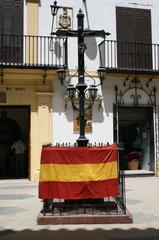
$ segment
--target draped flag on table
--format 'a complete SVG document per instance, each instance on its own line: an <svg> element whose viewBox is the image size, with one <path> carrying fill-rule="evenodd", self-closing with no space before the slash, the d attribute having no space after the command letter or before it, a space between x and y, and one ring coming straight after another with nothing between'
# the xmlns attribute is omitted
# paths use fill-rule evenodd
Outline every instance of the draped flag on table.
<svg viewBox="0 0 159 240"><path fill-rule="evenodd" d="M118 183L117 160L117 145L113 143L113 145L101 147L43 147L41 154L40 176L39 183L39 198L44 199L52 198L67 199L76 199L97 198L101 198L118 195Z"/></svg>

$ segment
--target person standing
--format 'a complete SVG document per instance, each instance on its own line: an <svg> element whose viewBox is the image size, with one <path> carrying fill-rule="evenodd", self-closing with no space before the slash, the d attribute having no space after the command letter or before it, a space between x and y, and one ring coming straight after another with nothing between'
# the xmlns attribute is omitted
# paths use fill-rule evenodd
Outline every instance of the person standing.
<svg viewBox="0 0 159 240"><path fill-rule="evenodd" d="M7 177L9 173L9 160L11 152L11 147L12 145L15 141L15 139L18 139L20 135L20 128L16 121L12 119L7 116L7 112L4 110L0 112L0 177Z"/></svg>
<svg viewBox="0 0 159 240"><path fill-rule="evenodd" d="M24 177L25 175L25 160L26 150L26 146L22 140L20 139L19 138L16 142L15 141L11 147L12 152L15 154L15 176L18 177Z"/></svg>

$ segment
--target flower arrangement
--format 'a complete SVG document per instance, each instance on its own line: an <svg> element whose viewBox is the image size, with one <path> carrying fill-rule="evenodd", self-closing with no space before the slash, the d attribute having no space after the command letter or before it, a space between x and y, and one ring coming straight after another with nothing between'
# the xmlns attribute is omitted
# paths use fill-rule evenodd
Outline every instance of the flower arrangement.
<svg viewBox="0 0 159 240"><path fill-rule="evenodd" d="M134 160L139 161L143 160L142 159L142 152L140 151L134 151L130 153L129 153L126 158L127 158L128 162L130 162Z"/></svg>
<svg viewBox="0 0 159 240"><path fill-rule="evenodd" d="M131 170L137 170L139 167L139 165L142 159L142 152L140 151L134 151L130 153L126 156L128 163L128 168Z"/></svg>

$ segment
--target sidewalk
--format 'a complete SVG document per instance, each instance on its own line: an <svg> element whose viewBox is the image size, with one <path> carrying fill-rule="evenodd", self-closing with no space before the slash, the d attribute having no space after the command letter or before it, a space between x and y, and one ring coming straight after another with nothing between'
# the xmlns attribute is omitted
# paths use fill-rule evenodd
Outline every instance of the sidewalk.
<svg viewBox="0 0 159 240"><path fill-rule="evenodd" d="M0 180L0 240L9 240L14 239L18 240L33 239L33 238L40 239L60 239L79 240L77 239L85 240L89 239L108 240L138 239L142 240L144 239L148 240L152 239L159 240L159 189L159 177L133 177L129 178L126 178L126 189L127 207L133 216L134 224L115 224L83 225L55 225L41 226L37 225L37 217L42 207L42 203L38 198L38 184L24 180Z"/></svg>

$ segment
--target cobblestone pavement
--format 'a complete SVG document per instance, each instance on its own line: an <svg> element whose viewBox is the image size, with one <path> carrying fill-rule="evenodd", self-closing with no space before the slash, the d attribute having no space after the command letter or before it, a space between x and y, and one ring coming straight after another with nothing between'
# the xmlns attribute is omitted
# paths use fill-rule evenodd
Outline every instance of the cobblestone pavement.
<svg viewBox="0 0 159 240"><path fill-rule="evenodd" d="M0 240L5 240L35 239L67 239L71 240L76 238L76 240L80 239L83 240L91 239L92 240L96 239L101 240L114 240L133 239L148 240L152 239L159 240L159 234L159 177L128 177L126 180L126 191L127 207L133 216L134 224L116 224L76 225L51 225L41 226L37 225L37 217L42 207L42 203L38 198L38 184L27 180L0 180Z"/></svg>

